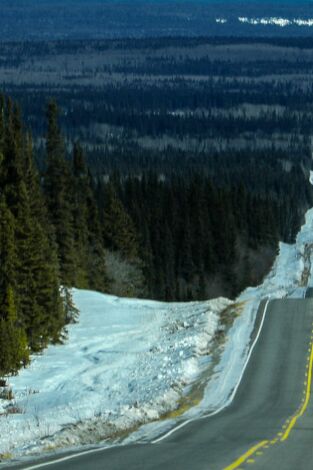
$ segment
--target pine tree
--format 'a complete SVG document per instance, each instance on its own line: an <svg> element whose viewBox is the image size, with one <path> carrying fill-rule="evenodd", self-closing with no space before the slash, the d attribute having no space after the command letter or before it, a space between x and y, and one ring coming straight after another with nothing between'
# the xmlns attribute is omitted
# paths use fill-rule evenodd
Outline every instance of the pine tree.
<svg viewBox="0 0 313 470"><path fill-rule="evenodd" d="M9 287L6 290L6 294L3 301L0 323L0 347L2 349L0 356L0 375L16 374L21 367L26 366L29 362L29 349L25 332L18 324L18 317L14 297L13 288Z"/></svg>
<svg viewBox="0 0 313 470"><path fill-rule="evenodd" d="M73 183L70 167L68 162L65 158L65 146L60 129L58 125L58 109L56 103L52 101L48 106L47 116L48 120L48 128L46 144L47 164L44 180L44 187L50 219L55 231L55 238L58 249L58 255L60 266L60 272L62 283L66 286L71 287L75 285L77 264L77 256L75 250L75 242L73 222L73 203L71 190Z"/></svg>
<svg viewBox="0 0 313 470"><path fill-rule="evenodd" d="M103 224L103 232L106 245L109 249L116 250L126 259L133 261L138 259L138 237L135 226L131 218L125 209L112 184L107 186L104 203Z"/></svg>
<svg viewBox="0 0 313 470"><path fill-rule="evenodd" d="M3 376L16 373L22 365L26 365L29 360L29 351L26 334L22 327L20 326L13 286L16 286L16 273L17 259L15 247L14 232L14 219L6 205L3 196L0 198L0 376Z"/></svg>
<svg viewBox="0 0 313 470"><path fill-rule="evenodd" d="M83 151L80 145L75 143L73 153L73 170L74 184L73 188L74 196L74 204L73 217L74 223L75 245L76 251L79 255L78 269L79 277L77 275L76 287L87 287L91 289L102 291L106 291L108 287L108 280L105 263L105 256L99 214L92 187L92 179L85 162Z"/></svg>
<svg viewBox="0 0 313 470"><path fill-rule="evenodd" d="M73 194L73 225L75 249L77 259L75 281L75 286L79 288L89 288L88 275L88 235L88 217L86 200L89 189L87 181L87 170L84 163L83 153L80 145L76 143L73 150L73 186L72 190Z"/></svg>
<svg viewBox="0 0 313 470"><path fill-rule="evenodd" d="M0 167L0 175L2 192L1 213L2 220L6 227L2 232L7 241L11 240L12 247L5 247L6 253L5 257L6 261L2 261L2 279L9 271L4 263L10 263L12 273L4 284L0 286L1 290L0 294L5 295L8 289L12 289L14 293L14 303L17 313L17 324L27 333L27 339L32 350L41 350L50 339L57 339L64 324L65 318L59 291L58 264L54 245L51 240L51 236L38 175L34 167L30 136L24 136L18 108L9 101L6 112L2 113L4 132L2 155L2 163Z"/></svg>
<svg viewBox="0 0 313 470"><path fill-rule="evenodd" d="M195 268L192 256L192 240L190 219L188 213L185 218L180 249L180 257L179 272L187 282L191 282L193 277Z"/></svg>
<svg viewBox="0 0 313 470"><path fill-rule="evenodd" d="M8 284L14 288L15 288L17 283L16 278L18 260L17 256L15 240L15 221L13 216L7 206L3 194L0 198L0 294L3 295L6 291Z"/></svg>

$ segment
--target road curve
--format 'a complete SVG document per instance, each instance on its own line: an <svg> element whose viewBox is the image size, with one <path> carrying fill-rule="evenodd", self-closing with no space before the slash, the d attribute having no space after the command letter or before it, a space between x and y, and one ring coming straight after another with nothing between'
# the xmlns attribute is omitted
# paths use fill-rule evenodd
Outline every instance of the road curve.
<svg viewBox="0 0 313 470"><path fill-rule="evenodd" d="M37 462L13 466L17 469L44 468L52 470L157 470L161 469L168 470L241 470L247 468L273 470L282 467L286 470L301 470L313 467L313 407L311 397L311 387L313 360L312 342L313 338L313 298L274 300L269 303L262 329L232 404L214 417L193 421L157 444L139 444L118 447L99 452L84 454L71 459L53 463L47 461L43 463ZM263 312L260 308L255 331L259 328Z"/></svg>

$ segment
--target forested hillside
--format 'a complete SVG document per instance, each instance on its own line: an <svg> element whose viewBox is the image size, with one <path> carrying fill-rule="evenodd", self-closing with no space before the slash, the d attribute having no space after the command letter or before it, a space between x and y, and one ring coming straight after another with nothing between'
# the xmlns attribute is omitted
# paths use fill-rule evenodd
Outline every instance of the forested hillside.
<svg viewBox="0 0 313 470"><path fill-rule="evenodd" d="M70 155L59 125L58 106L51 100L47 108L44 157L39 170L35 164L31 135L22 123L18 106L9 99L1 98L0 147L0 375L13 373L28 362L30 352L42 350L50 341L56 342L64 340L66 323L75 320L76 313L71 303L70 287L86 288L125 296L148 297L163 300L195 300L224 295L233 297L245 287L260 282L274 260L279 240L292 241L299 227L305 209L313 203L312 188L309 184L305 165L309 158L309 150L303 147L302 157L286 164L284 151L261 152L227 151L205 158L205 163L182 154L159 160L154 169L150 165L146 168L139 156L133 163L132 171L118 173L112 159L106 175L91 173L85 161L84 150L78 142L73 143ZM177 157L177 170L173 165Z"/></svg>
<svg viewBox="0 0 313 470"><path fill-rule="evenodd" d="M31 137L23 131L18 109L9 99L6 104L1 98L0 110L0 236L0 375L16 372L21 365L28 363L30 351L38 351L47 345L48 341L58 341L66 319L66 312L61 297L58 257L53 228L50 222L40 183L39 175L34 165L32 153Z"/></svg>

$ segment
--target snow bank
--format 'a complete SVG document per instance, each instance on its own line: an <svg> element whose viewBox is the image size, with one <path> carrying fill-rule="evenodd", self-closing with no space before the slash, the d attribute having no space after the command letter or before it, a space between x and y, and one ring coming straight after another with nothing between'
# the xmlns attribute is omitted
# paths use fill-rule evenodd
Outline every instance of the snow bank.
<svg viewBox="0 0 313 470"><path fill-rule="evenodd" d="M57 446L79 445L137 425L146 422L157 419L165 412L175 408L185 388L194 381L208 364L210 345L219 323L219 312L231 303L224 298L206 302L178 303L169 304L156 302L122 299L93 292L73 290L74 300L81 313L79 323L69 326L69 340L62 346L51 346L40 356L35 356L30 367L11 380L15 396L14 406L22 413L6 414L4 401L0 402L4 415L0 416L1 435L0 440L0 453L9 452L19 455L32 451Z"/></svg>

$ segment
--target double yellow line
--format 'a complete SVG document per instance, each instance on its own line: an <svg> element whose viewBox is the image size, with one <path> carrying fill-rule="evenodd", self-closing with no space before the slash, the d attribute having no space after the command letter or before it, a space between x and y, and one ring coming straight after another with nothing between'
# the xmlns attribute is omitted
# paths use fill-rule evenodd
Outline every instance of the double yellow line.
<svg viewBox="0 0 313 470"><path fill-rule="evenodd" d="M234 462L230 465L225 468L224 470L234 470L249 459L249 457L252 457L255 453L268 444L268 441L264 440L266 441L262 441L258 444L251 448Z"/></svg>
<svg viewBox="0 0 313 470"><path fill-rule="evenodd" d="M311 345L310 354L308 358L309 360L305 393L305 398L300 409L290 418L286 422L284 426L283 425L284 432L280 432L276 435L280 438L271 441L267 440L262 441L248 450L246 453L241 456L231 464L222 470L233 470L237 469L240 465L244 463L258 451L260 451L261 448L268 447L268 444L273 443L283 442L287 440L298 419L303 415L307 408L309 403L311 391L312 384L313 362L313 343L311 337ZM287 429L286 427L286 423L289 423Z"/></svg>
<svg viewBox="0 0 313 470"><path fill-rule="evenodd" d="M305 399L299 411L292 418L285 432L281 438L282 442L288 439L290 433L299 418L303 415L306 410L309 403L311 391L312 374L313 364L313 344L311 344L311 348L308 372L308 375L306 385L306 392Z"/></svg>

